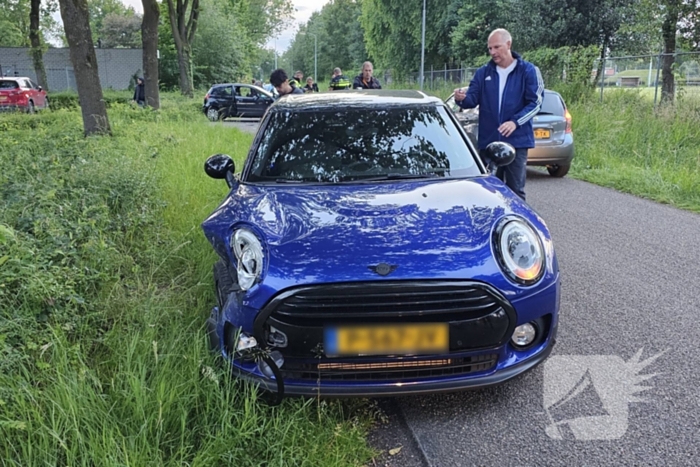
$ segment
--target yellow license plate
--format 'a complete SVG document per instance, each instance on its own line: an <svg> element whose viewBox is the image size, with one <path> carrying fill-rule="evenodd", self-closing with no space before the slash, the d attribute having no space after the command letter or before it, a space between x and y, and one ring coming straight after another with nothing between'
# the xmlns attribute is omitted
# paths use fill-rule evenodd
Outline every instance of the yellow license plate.
<svg viewBox="0 0 700 467"><path fill-rule="evenodd" d="M3 101L7 100L7 96L0 96L0 101Z"/></svg>
<svg viewBox="0 0 700 467"><path fill-rule="evenodd" d="M426 323L420 324L345 326L325 329L325 350L327 355L363 355L418 354L448 352L449 348L449 329L447 323Z"/></svg>
<svg viewBox="0 0 700 467"><path fill-rule="evenodd" d="M534 135L536 139L546 139L550 138L552 132L548 129L543 129L539 128L534 130Z"/></svg>

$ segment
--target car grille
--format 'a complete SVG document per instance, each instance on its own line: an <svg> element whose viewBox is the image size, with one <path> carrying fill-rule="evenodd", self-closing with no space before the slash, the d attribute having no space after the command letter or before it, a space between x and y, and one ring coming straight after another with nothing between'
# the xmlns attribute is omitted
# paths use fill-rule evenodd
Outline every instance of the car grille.
<svg viewBox="0 0 700 467"><path fill-rule="evenodd" d="M498 359L498 354L486 354L472 357L440 358L365 362L359 363L355 361L340 361L324 359L319 362L315 362L291 360L286 361L282 369L285 378L307 380L336 381L389 381L396 382L448 376L458 376L487 371L495 367Z"/></svg>
<svg viewBox="0 0 700 467"><path fill-rule="evenodd" d="M471 320L486 316L507 305L504 300L500 300L482 284L464 281L436 282L383 282L339 284L300 288L282 295L271 303L272 309L271 317L279 322L295 326L318 326L350 321L366 323L379 322L385 323L400 322L443 322Z"/></svg>

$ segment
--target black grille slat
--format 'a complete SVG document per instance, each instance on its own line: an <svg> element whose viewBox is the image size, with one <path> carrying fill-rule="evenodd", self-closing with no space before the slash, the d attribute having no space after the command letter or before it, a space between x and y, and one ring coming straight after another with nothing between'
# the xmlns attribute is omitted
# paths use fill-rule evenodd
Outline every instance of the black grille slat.
<svg viewBox="0 0 700 467"><path fill-rule="evenodd" d="M271 317L275 320L297 326L318 326L323 323L361 319L372 321L381 320L392 322L405 318L418 319L425 318L440 321L451 321L478 318L497 311L501 306L490 293L483 288L466 282L457 282L445 283L425 281L426 282L392 282L360 284L356 283L325 285L297 289L276 301Z"/></svg>
<svg viewBox="0 0 700 467"><path fill-rule="evenodd" d="M461 308L437 308L428 310L420 310L380 311L374 311L352 312L352 318L369 318L423 316L428 316L463 311ZM305 312L278 310L275 315L285 316L294 319L331 319L340 317L337 312ZM476 307L470 307L470 311L474 312L485 311L491 312L496 310L498 306L492 303Z"/></svg>
<svg viewBox="0 0 700 467"><path fill-rule="evenodd" d="M378 293L365 293L362 288L358 287L351 291L355 294L362 292L363 297L384 297L394 295L398 295L406 297L411 296L424 296L437 295L441 296L447 293L452 294L473 295L478 293L477 299L489 298L489 295L480 290L431 290L409 291L387 288L386 292ZM331 300L341 298L346 298L345 294L335 293L337 294L328 294L303 292L295 294L293 298L297 300Z"/></svg>
<svg viewBox="0 0 700 467"><path fill-rule="evenodd" d="M388 300L385 302L366 302L362 296L362 303L349 303L345 302L333 303L332 301L323 303L302 303L287 302L280 308L290 308L294 309L307 308L335 308L340 304L345 307L352 308L365 308L386 307L387 305L396 306L430 306L450 304L458 305L472 302L471 306L481 306L474 300L468 300L457 298L446 300L429 300L393 301ZM483 306L487 306L494 303L487 298L480 298L478 301L485 302Z"/></svg>

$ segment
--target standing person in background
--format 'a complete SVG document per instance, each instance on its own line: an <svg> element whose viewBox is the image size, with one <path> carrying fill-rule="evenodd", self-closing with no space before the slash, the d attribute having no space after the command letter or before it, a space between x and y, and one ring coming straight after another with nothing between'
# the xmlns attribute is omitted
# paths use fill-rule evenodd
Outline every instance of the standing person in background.
<svg viewBox="0 0 700 467"><path fill-rule="evenodd" d="M294 73L294 74L292 79L289 81L293 81L297 84L295 85L299 88L302 88L303 84L303 77L304 75L302 71L298 70Z"/></svg>
<svg viewBox="0 0 700 467"><path fill-rule="evenodd" d="M373 66L371 62L367 61L363 63L362 70L361 74L355 77L353 84L353 89L381 89L381 85L377 79L373 75Z"/></svg>
<svg viewBox="0 0 700 467"><path fill-rule="evenodd" d="M329 90L339 90L350 89L352 84L346 76L342 74L341 68L334 68L332 77L330 81Z"/></svg>
<svg viewBox="0 0 700 467"><path fill-rule="evenodd" d="M461 107L467 109L479 106L479 125L478 144L482 159L484 159L484 150L491 142L500 141L508 143L516 149L516 156L512 163L503 167L499 167L496 174L512 191L525 200L526 166L529 148L535 147L532 119L539 112L543 99L544 85L539 69L516 53L511 51L512 37L506 29L496 29L489 35L487 44L491 61L476 71L467 89L455 89L454 100Z"/></svg>
<svg viewBox="0 0 700 467"><path fill-rule="evenodd" d="M134 94L132 102L136 102L140 107L145 107L145 86L144 81L142 77L137 77L136 85L134 90Z"/></svg>
<svg viewBox="0 0 700 467"><path fill-rule="evenodd" d="M314 81L312 77L307 77L306 82L306 86L303 88L304 92L308 93L313 92L319 92L319 90L318 86Z"/></svg>

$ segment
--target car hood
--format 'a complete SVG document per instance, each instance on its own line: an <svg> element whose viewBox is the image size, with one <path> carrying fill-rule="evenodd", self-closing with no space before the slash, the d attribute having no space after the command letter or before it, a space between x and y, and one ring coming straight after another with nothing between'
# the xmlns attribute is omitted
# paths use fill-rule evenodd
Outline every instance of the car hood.
<svg viewBox="0 0 700 467"><path fill-rule="evenodd" d="M493 177L482 176L469 179L459 179L344 185L286 186L237 185L228 199L202 224L205 233L221 256L231 258L229 239L234 226L248 225L260 236L266 251L266 283L278 291L289 285L346 281L375 280L382 278L374 269L379 263L387 263L393 270L386 278L391 279L466 278L487 280L490 276L501 273L493 258L491 241L494 223L508 214L519 214L534 221L535 226L545 236L546 227L530 208Z"/></svg>

